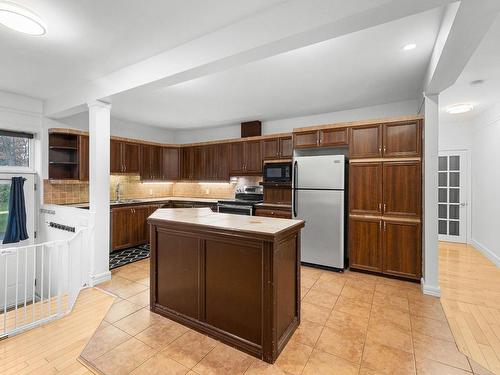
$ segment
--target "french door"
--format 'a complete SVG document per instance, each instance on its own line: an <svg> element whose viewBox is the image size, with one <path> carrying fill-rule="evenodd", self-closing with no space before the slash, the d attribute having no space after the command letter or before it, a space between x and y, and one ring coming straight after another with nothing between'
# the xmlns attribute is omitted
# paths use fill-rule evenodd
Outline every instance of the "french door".
<svg viewBox="0 0 500 375"><path fill-rule="evenodd" d="M439 240L444 241L466 243L467 223L467 204L466 179L467 157L466 151L440 151L438 163L438 228Z"/></svg>

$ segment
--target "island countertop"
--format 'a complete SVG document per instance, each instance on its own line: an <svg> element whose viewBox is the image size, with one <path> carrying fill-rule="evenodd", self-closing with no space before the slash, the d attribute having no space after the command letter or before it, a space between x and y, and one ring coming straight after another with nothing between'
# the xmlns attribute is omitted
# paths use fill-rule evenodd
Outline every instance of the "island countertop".
<svg viewBox="0 0 500 375"><path fill-rule="evenodd" d="M294 228L300 228L304 226L304 221L302 220L273 218L256 216L252 216L229 214L213 212L210 208L179 208L177 209L157 209L149 218L150 222L158 221L169 222L176 222L201 226L205 226L222 230L255 233L274 236Z"/></svg>

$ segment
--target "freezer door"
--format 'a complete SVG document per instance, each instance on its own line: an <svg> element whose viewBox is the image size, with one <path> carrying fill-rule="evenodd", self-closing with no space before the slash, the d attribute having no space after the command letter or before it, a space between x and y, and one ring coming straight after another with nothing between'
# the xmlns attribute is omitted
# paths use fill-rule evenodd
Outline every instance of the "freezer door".
<svg viewBox="0 0 500 375"><path fill-rule="evenodd" d="M297 190L295 197L296 218L304 219L306 225L301 233L301 261L314 264L342 269L344 268L344 191L308 190Z"/></svg>
<svg viewBox="0 0 500 375"><path fill-rule="evenodd" d="M320 155L316 156L299 156L294 158L294 188L303 189L344 189L345 157L342 155Z"/></svg>

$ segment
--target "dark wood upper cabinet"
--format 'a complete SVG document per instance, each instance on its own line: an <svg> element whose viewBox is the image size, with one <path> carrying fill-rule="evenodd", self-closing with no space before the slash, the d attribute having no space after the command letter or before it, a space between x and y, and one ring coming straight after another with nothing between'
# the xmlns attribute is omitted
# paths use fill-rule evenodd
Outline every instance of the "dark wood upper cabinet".
<svg viewBox="0 0 500 375"><path fill-rule="evenodd" d="M262 160L261 145L261 141L259 140L257 141L249 141L243 142L244 146L245 174L262 174Z"/></svg>
<svg viewBox="0 0 500 375"><path fill-rule="evenodd" d="M421 224L417 222L394 221L384 221L383 238L384 236L383 249L384 253L383 260L383 273L395 276L410 278L418 280L422 277L421 230Z"/></svg>
<svg viewBox="0 0 500 375"><path fill-rule="evenodd" d="M152 179L151 162L151 155L152 157L151 148L152 146L144 144L143 143L140 147L140 175L141 179L148 180Z"/></svg>
<svg viewBox="0 0 500 375"><path fill-rule="evenodd" d="M216 155L215 175L215 179L219 181L229 181L230 177L229 167L230 161L230 147L228 143L216 144Z"/></svg>
<svg viewBox="0 0 500 375"><path fill-rule="evenodd" d="M289 137L285 137L279 138L280 153L280 157L283 158L292 158L293 156L293 141L291 136Z"/></svg>
<svg viewBox="0 0 500 375"><path fill-rule="evenodd" d="M184 180L190 180L194 178L193 174L194 170L193 159L193 147L182 147L181 152L181 178Z"/></svg>
<svg viewBox="0 0 500 375"><path fill-rule="evenodd" d="M275 138L264 139L262 142L262 156L263 160L287 159L293 157L293 144L292 137L277 137Z"/></svg>
<svg viewBox="0 0 500 375"><path fill-rule="evenodd" d="M84 135L80 135L79 138L79 179L83 181L89 181L89 136Z"/></svg>
<svg viewBox="0 0 500 375"><path fill-rule="evenodd" d="M243 142L236 142L230 144L230 174L233 175L244 174L244 146Z"/></svg>
<svg viewBox="0 0 500 375"><path fill-rule="evenodd" d="M121 146L122 150L122 156L123 172L128 173L139 173L140 169L140 145L135 143L122 142Z"/></svg>
<svg viewBox="0 0 500 375"><path fill-rule="evenodd" d="M382 220L375 218L350 217L349 222L349 258L350 266L354 268L376 272L382 272L383 265L382 240Z"/></svg>
<svg viewBox="0 0 500 375"><path fill-rule="evenodd" d="M123 173L122 154L122 142L120 141L115 140L111 139L110 142L110 173Z"/></svg>
<svg viewBox="0 0 500 375"><path fill-rule="evenodd" d="M293 137L294 148L307 148L318 147L319 145L319 135L318 131L304 131L302 132L295 133L294 132Z"/></svg>
<svg viewBox="0 0 500 375"><path fill-rule="evenodd" d="M382 157L382 126L378 124L376 125L370 125L351 128L350 132L349 153L349 158L369 158Z"/></svg>
<svg viewBox="0 0 500 375"><path fill-rule="evenodd" d="M180 177L180 149L176 147L163 147L162 152L163 152L162 159L162 163L163 165L162 170L163 174L163 178L167 180L178 180Z"/></svg>
<svg viewBox="0 0 500 375"><path fill-rule="evenodd" d="M415 121L383 124L383 153L385 157L413 157L421 155L421 121Z"/></svg>
<svg viewBox="0 0 500 375"><path fill-rule="evenodd" d="M136 143L132 143L111 139L110 144L110 173L139 173L140 169L140 145Z"/></svg>
<svg viewBox="0 0 500 375"><path fill-rule="evenodd" d="M230 146L230 175L257 175L262 173L262 161L261 140L255 141L246 141L231 143Z"/></svg>
<svg viewBox="0 0 500 375"><path fill-rule="evenodd" d="M348 128L334 128L328 129L320 130L320 140L319 142L320 146L327 147L344 146L348 145Z"/></svg>
<svg viewBox="0 0 500 375"><path fill-rule="evenodd" d="M280 152L280 145L279 138L273 138L269 139L264 139L262 142L262 155L264 160L270 160L279 158Z"/></svg>
<svg viewBox="0 0 500 375"><path fill-rule="evenodd" d="M349 210L351 214L382 214L383 191L382 182L382 163L374 162L372 163L350 163L349 168Z"/></svg>
<svg viewBox="0 0 500 375"><path fill-rule="evenodd" d="M421 163L418 161L396 161L392 162L383 162L383 209L384 215L410 217L419 218L421 213L421 183L422 179L421 172Z"/></svg>

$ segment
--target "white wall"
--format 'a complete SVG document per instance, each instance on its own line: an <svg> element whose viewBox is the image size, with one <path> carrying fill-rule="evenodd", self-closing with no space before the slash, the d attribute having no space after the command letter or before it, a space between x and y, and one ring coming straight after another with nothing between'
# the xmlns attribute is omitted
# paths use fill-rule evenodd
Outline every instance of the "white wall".
<svg viewBox="0 0 500 375"><path fill-rule="evenodd" d="M173 132L170 130L143 124L133 122L111 116L111 135L163 143L173 143L174 137ZM88 112L86 111L64 118L58 119L57 121L51 120L52 126L50 127L68 127L88 131L89 122L88 117Z"/></svg>
<svg viewBox="0 0 500 375"><path fill-rule="evenodd" d="M500 168L498 164L500 160L500 102L472 120L471 124L472 140L472 168L471 172L472 178L472 243L500 268Z"/></svg>
<svg viewBox="0 0 500 375"><path fill-rule="evenodd" d="M268 134L286 132L291 132L293 128L347 121L352 121L396 116L411 115L417 114L420 105L420 101L411 100L406 101L342 111L319 114L307 116L267 121L263 121L262 128L262 134ZM241 136L240 129L240 124L204 129L198 129L176 130L174 136L175 143L190 143L223 139L239 138Z"/></svg>

